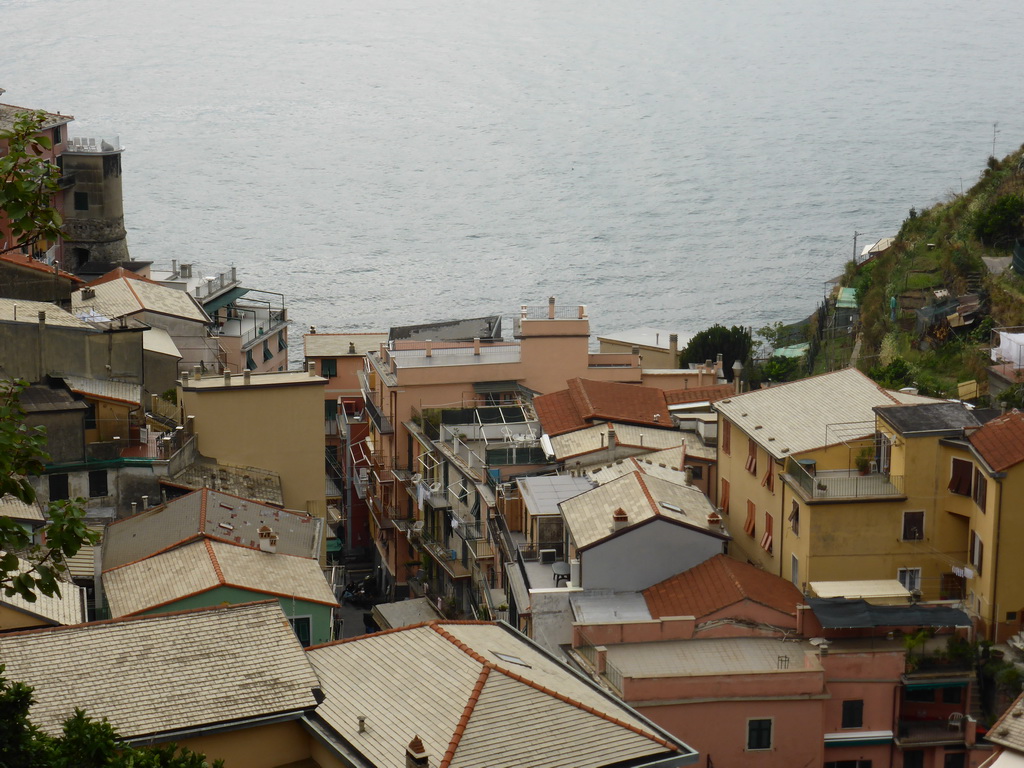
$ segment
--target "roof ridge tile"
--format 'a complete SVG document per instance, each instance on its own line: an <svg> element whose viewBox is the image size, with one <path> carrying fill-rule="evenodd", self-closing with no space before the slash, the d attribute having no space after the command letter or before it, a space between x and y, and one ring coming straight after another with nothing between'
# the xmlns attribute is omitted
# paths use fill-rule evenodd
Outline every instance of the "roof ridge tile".
<svg viewBox="0 0 1024 768"><path fill-rule="evenodd" d="M441 760L439 768L449 768L463 736L480 697L482 691L491 671L492 667L486 664L482 668L475 684L454 731L445 753Z"/></svg>

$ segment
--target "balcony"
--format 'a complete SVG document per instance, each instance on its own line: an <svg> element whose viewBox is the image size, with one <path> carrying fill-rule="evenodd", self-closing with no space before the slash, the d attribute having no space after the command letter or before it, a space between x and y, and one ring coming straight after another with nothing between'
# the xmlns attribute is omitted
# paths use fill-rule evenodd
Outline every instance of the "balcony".
<svg viewBox="0 0 1024 768"><path fill-rule="evenodd" d="M790 458L787 462L785 475L793 486L798 488L808 500L834 500L878 498L887 499L905 496L904 477L877 472L860 473L856 470L815 470L801 462Z"/></svg>
<svg viewBox="0 0 1024 768"><path fill-rule="evenodd" d="M364 404L366 413L378 432L381 434L393 434L394 430L393 426L380 410L376 404L371 399L367 399Z"/></svg>
<svg viewBox="0 0 1024 768"><path fill-rule="evenodd" d="M435 538L432 533L425 530L418 535L422 548L453 578L467 578L471 575L469 571L461 562L457 551L446 546Z"/></svg>
<svg viewBox="0 0 1024 768"><path fill-rule="evenodd" d="M900 748L962 744L964 743L964 721L958 718L950 719L911 720L899 719L895 741Z"/></svg>

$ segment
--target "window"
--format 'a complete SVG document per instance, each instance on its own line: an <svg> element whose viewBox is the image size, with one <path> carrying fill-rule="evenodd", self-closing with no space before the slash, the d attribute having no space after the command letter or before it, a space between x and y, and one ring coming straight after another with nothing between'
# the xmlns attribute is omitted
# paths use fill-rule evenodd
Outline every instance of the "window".
<svg viewBox="0 0 1024 768"><path fill-rule="evenodd" d="M796 555L791 555L791 583L792 583L799 588L799 562Z"/></svg>
<svg viewBox="0 0 1024 768"><path fill-rule="evenodd" d="M901 584L910 591L920 590L921 568L898 568L898 579Z"/></svg>
<svg viewBox="0 0 1024 768"><path fill-rule="evenodd" d="M52 474L48 476L49 496L49 501L65 500L70 498L68 476L67 474Z"/></svg>
<svg viewBox="0 0 1024 768"><path fill-rule="evenodd" d="M920 541L924 539L923 533L924 515L924 511L904 511L903 516L902 541Z"/></svg>
<svg viewBox="0 0 1024 768"><path fill-rule="evenodd" d="M338 405L336 400L325 400L324 403L325 420L333 421L336 417L338 413Z"/></svg>
<svg viewBox="0 0 1024 768"><path fill-rule="evenodd" d="M722 424L722 435L721 446L723 453L728 455L731 454L731 423L727 420L723 419Z"/></svg>
<svg viewBox="0 0 1024 768"><path fill-rule="evenodd" d="M824 763L824 768L872 768L872 760L856 760L828 761ZM904 768L908 764L904 761Z"/></svg>
<svg viewBox="0 0 1024 768"><path fill-rule="evenodd" d="M85 211L89 210L89 197L87 192L82 192L76 191L74 194L74 209L80 211Z"/></svg>
<svg viewBox="0 0 1024 768"><path fill-rule="evenodd" d="M703 470L702 466L698 465L688 465L686 468L690 470L692 474L692 479L697 480L702 479L703 474Z"/></svg>
<svg viewBox="0 0 1024 768"><path fill-rule="evenodd" d="M774 493L775 487L775 482L774 467L771 461L769 459L767 470L761 482L762 487L766 487L770 492Z"/></svg>
<svg viewBox="0 0 1024 768"><path fill-rule="evenodd" d="M106 470L95 470L89 472L88 478L89 482L89 494L91 498L104 497L108 495L108 482Z"/></svg>
<svg viewBox="0 0 1024 768"><path fill-rule="evenodd" d="M311 617L299 617L289 618L288 620L300 643L304 647L308 647L311 643Z"/></svg>
<svg viewBox="0 0 1024 768"><path fill-rule="evenodd" d="M94 403L86 403L87 407L84 416L84 429L89 430L97 428L96 408Z"/></svg>
<svg viewBox="0 0 1024 768"><path fill-rule="evenodd" d="M747 500L747 516L744 526L744 530L749 536L753 537L755 533L756 521L755 519L756 515L756 508L754 502Z"/></svg>
<svg viewBox="0 0 1024 768"><path fill-rule="evenodd" d="M959 459L952 459L952 467L951 478L947 489L953 493L966 496L971 494L971 488L972 472L973 466L971 462Z"/></svg>
<svg viewBox="0 0 1024 768"><path fill-rule="evenodd" d="M859 728L863 727L863 700L844 700L842 703L842 728Z"/></svg>
<svg viewBox="0 0 1024 768"><path fill-rule="evenodd" d="M263 358L265 362L271 360L274 355L270 348L269 344L269 340L264 340L263 345Z"/></svg>
<svg viewBox="0 0 1024 768"><path fill-rule="evenodd" d="M983 543L980 537L973 531L971 531L970 537L970 549L969 551L971 564L976 568L978 577L982 573L983 556Z"/></svg>
<svg viewBox="0 0 1024 768"><path fill-rule="evenodd" d="M961 704L962 702L964 689L959 687L947 687L941 689L942 695L942 702L946 704Z"/></svg>
<svg viewBox="0 0 1024 768"><path fill-rule="evenodd" d="M799 535L799 517L800 509L799 504L795 499L792 503L791 512L788 519L791 522L794 535Z"/></svg>
<svg viewBox="0 0 1024 768"><path fill-rule="evenodd" d="M772 748L772 731L773 721L769 718L748 720L747 750L767 750Z"/></svg>
<svg viewBox="0 0 1024 768"><path fill-rule="evenodd" d="M748 455L745 467L747 471L756 476L757 472L757 445L752 439L748 438Z"/></svg>
<svg viewBox="0 0 1024 768"><path fill-rule="evenodd" d="M983 512L985 512L987 496L987 479L981 470L975 469L974 476L974 481L973 498L975 502Z"/></svg>
<svg viewBox="0 0 1024 768"><path fill-rule="evenodd" d="M54 147L58 144L60 144L62 139L62 133L61 126L55 126L53 129L52 139L52 143Z"/></svg>
<svg viewBox="0 0 1024 768"><path fill-rule="evenodd" d="M257 365L254 360L252 355L252 351L251 349L246 352L246 368L251 371L256 369Z"/></svg>
<svg viewBox="0 0 1024 768"><path fill-rule="evenodd" d="M278 351L281 352L287 350L288 346L287 344L285 332L283 331L278 334Z"/></svg>
<svg viewBox="0 0 1024 768"><path fill-rule="evenodd" d="M321 370L321 376L329 378L337 376L337 359L324 359L320 362Z"/></svg>
<svg viewBox="0 0 1024 768"><path fill-rule="evenodd" d="M767 552L772 554L773 548L773 516L766 512L765 515L765 528L760 543L761 548Z"/></svg>
<svg viewBox="0 0 1024 768"><path fill-rule="evenodd" d="M721 488L720 503L719 505L724 514L729 514L730 496L730 486L729 481L723 478L721 481Z"/></svg>
<svg viewBox="0 0 1024 768"><path fill-rule="evenodd" d="M962 752L951 752L944 755L943 768L963 768L966 764L966 753Z"/></svg>
<svg viewBox="0 0 1024 768"><path fill-rule="evenodd" d="M903 750L903 768L924 768L924 750L917 749L913 750Z"/></svg>
<svg viewBox="0 0 1024 768"><path fill-rule="evenodd" d="M931 688L916 689L908 688L904 692L904 701L919 703L934 703L935 699L935 689Z"/></svg>

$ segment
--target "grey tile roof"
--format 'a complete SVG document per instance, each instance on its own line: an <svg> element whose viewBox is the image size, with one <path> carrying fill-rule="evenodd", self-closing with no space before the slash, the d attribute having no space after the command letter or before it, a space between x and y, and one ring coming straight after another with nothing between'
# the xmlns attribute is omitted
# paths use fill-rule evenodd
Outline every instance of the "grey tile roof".
<svg viewBox="0 0 1024 768"><path fill-rule="evenodd" d="M560 507L566 524L577 547L583 549L613 535L613 514L620 508L628 514L627 527L632 527L658 516L713 533L707 524L707 516L715 511L707 497L696 487L682 485L635 470L562 503Z"/></svg>
<svg viewBox="0 0 1024 768"><path fill-rule="evenodd" d="M31 602L18 595L6 596L0 590L0 605L5 604L23 613L38 617L53 625L67 625L78 624L86 621L85 598L85 589L63 579L59 584L60 594L52 597L37 593L35 601ZM28 562L20 558L19 567L21 572L27 572L30 566Z"/></svg>
<svg viewBox="0 0 1024 768"><path fill-rule="evenodd" d="M91 312L110 319L146 310L202 323L210 322L209 318L189 294L148 281L121 277L94 286L90 289L95 293L87 299L81 290L72 294L72 312L79 317Z"/></svg>
<svg viewBox="0 0 1024 768"><path fill-rule="evenodd" d="M1018 752L1024 752L1024 694L1021 694L1010 706L1006 711L987 733L986 738L990 741Z"/></svg>
<svg viewBox="0 0 1024 768"><path fill-rule="evenodd" d="M820 663L810 658L816 648L807 642L773 638L733 637L727 638L609 645L607 659L625 676L641 678L679 676L706 676L767 673L774 674L780 669L779 658L788 658L788 669L810 669L821 671Z"/></svg>
<svg viewBox="0 0 1024 768"><path fill-rule="evenodd" d="M567 475L543 476L518 478L516 482L525 506L532 516L560 515L559 503L594 488L596 484L586 478Z"/></svg>
<svg viewBox="0 0 1024 768"><path fill-rule="evenodd" d="M841 442L830 434L829 428L863 422L869 435L873 430L874 407L886 405L942 402L934 399L886 390L855 369L849 368L765 389L757 390L717 401L713 407L741 429L776 459Z"/></svg>
<svg viewBox="0 0 1024 768"><path fill-rule="evenodd" d="M77 376L64 376L63 379L71 391L108 400L113 400L138 405L141 401L141 395L142 389L141 385L112 380L94 379Z"/></svg>
<svg viewBox="0 0 1024 768"><path fill-rule="evenodd" d="M276 602L198 610L136 619L106 621L77 626L0 635L0 658L6 666L5 676L33 686L35 702L30 710L33 722L47 733L58 734L62 723L78 706L95 718L105 717L123 737L129 738L312 708L316 704L312 691L319 683L293 631Z"/></svg>
<svg viewBox="0 0 1024 768"><path fill-rule="evenodd" d="M104 572L102 578L104 591L112 616L130 615L168 604L224 586L279 597L286 597L334 606L337 602L316 559L264 552L221 542L198 541Z"/></svg>
<svg viewBox="0 0 1024 768"><path fill-rule="evenodd" d="M102 554L103 569L108 570L146 557L201 535L252 548L259 548L257 530L264 525L271 527L278 536L277 552L305 557L319 556L323 525L322 519L301 513L291 512L252 500L208 489L202 489L168 502L164 505L107 525Z"/></svg>
<svg viewBox="0 0 1024 768"><path fill-rule="evenodd" d="M593 768L626 762L638 766L690 752L685 745L675 742L624 705L543 652L512 629L500 624L442 622L386 632L309 650L309 656L320 677L326 698L316 713L378 768L405 768L405 747L418 734L433 765L467 768L537 765L541 755L545 768ZM358 733L358 716L365 716L365 733Z"/></svg>
<svg viewBox="0 0 1024 768"><path fill-rule="evenodd" d="M574 457L607 449L608 424L604 423L549 438L557 460L569 460ZM634 448L646 448L652 450L662 450L682 445L685 440L685 433L669 429L651 428L627 424L615 423L614 427L617 444Z"/></svg>
<svg viewBox="0 0 1024 768"><path fill-rule="evenodd" d="M20 114L27 113L33 113L38 111L34 108L23 107L6 104L0 104L0 130L8 130L13 127L15 118ZM71 122L74 118L68 115L62 115L58 113L46 113L43 125L44 129L51 128L58 125L62 125Z"/></svg>
<svg viewBox="0 0 1024 768"><path fill-rule="evenodd" d="M43 522L44 518L42 511L37 503L26 503L12 495L7 494L0 497L0 516L24 521Z"/></svg>
<svg viewBox="0 0 1024 768"><path fill-rule="evenodd" d="M54 304L16 299L0 298L0 321L6 321L33 324L38 324L38 312L46 312L46 324L77 328L87 330L95 330L91 325Z"/></svg>

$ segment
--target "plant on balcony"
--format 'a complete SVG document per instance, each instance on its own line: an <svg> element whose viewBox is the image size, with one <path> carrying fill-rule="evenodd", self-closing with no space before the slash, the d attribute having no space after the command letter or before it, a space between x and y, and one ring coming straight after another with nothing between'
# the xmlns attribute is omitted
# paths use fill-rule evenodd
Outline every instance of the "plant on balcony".
<svg viewBox="0 0 1024 768"><path fill-rule="evenodd" d="M869 447L863 447L856 457L854 463L860 475L868 475L874 455L873 449Z"/></svg>
<svg viewBox="0 0 1024 768"><path fill-rule="evenodd" d="M903 636L903 643L907 652L906 661L906 668L907 672L913 672L920 666L923 658L923 654L919 653L915 655L914 651L921 648L932 634L929 628L923 628L914 633Z"/></svg>

